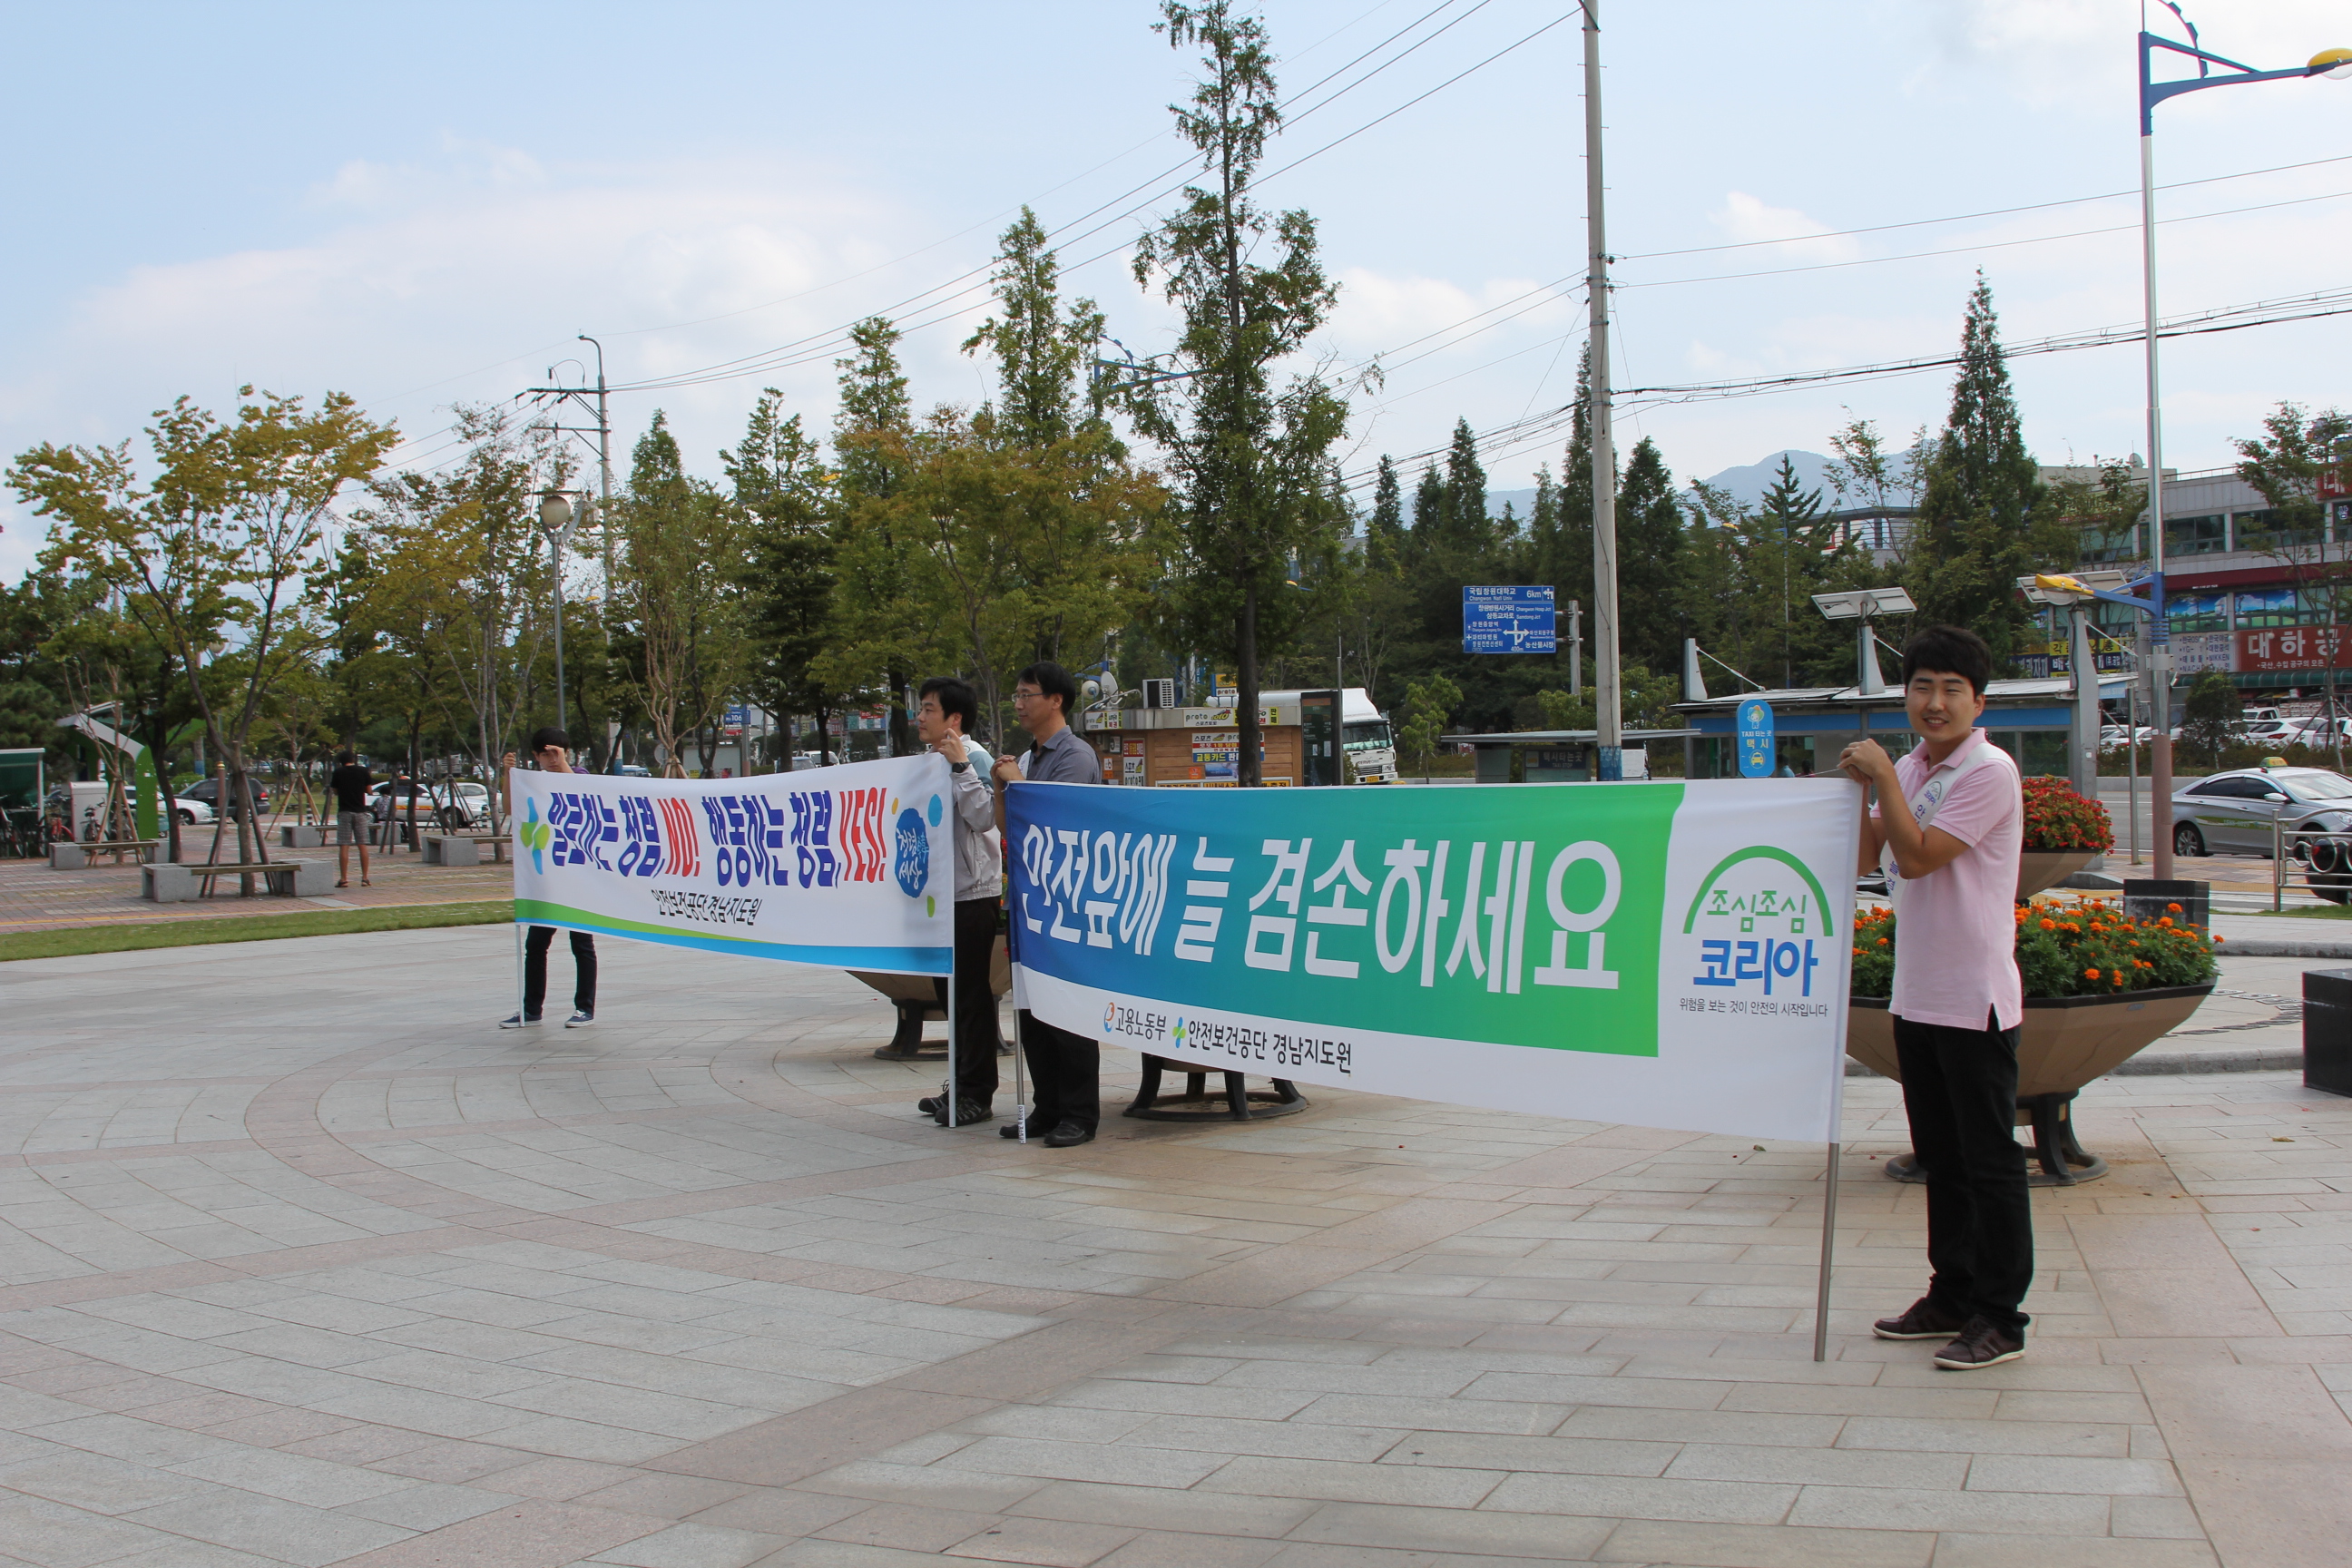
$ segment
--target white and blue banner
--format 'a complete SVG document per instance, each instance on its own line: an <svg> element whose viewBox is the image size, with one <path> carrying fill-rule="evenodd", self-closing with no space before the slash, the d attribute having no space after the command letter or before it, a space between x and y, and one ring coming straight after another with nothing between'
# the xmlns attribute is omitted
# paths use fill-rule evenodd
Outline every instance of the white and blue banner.
<svg viewBox="0 0 2352 1568"><path fill-rule="evenodd" d="M516 771L512 775L516 921L735 954L883 973L947 974L951 960L953 857L947 762L929 754L739 779L685 780Z"/></svg>

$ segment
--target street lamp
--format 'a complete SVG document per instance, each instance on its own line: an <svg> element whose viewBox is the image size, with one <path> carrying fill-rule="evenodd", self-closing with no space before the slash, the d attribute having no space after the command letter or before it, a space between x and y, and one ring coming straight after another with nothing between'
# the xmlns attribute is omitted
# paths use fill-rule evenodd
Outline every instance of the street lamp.
<svg viewBox="0 0 2352 1568"><path fill-rule="evenodd" d="M2152 133L2155 106L2170 98L2208 88L2293 79L2352 77L2352 49L2329 48L2315 56L2304 68L2263 71L2200 49L2195 28L2171 0L2164 1L2188 29L2190 44L2183 46L2142 31L2138 35L2140 142L2150 527L2152 532L2147 612L2151 616L2152 802L2168 805L2172 791L2172 761L2169 733L2171 658L2164 584L2165 545L2158 367ZM2158 83L2151 78L2152 54L2159 49L2197 60L2198 77ZM2154 845L2156 879L2169 880L2173 874L2173 842L2168 816L2158 810L2164 823ZM2210 75L2217 65L2232 74Z"/></svg>
<svg viewBox="0 0 2352 1568"><path fill-rule="evenodd" d="M549 542L553 569L554 635L558 693L558 728L565 724L567 713L562 637L564 558L577 515L566 491L550 490L541 492L537 510L539 523ZM587 504L583 491L583 507Z"/></svg>

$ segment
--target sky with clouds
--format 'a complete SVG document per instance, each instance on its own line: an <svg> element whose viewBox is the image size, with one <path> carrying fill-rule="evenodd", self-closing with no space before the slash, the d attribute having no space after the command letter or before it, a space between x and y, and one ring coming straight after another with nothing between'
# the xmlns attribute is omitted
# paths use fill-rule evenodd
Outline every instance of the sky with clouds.
<svg viewBox="0 0 2352 1568"><path fill-rule="evenodd" d="M445 461L449 408L580 375L596 334L615 384L682 379L614 398L618 458L659 406L706 473L764 384L827 426L841 328L871 312L899 317L918 401L974 403L989 393L985 369L957 348L988 308L981 282L997 235L1024 202L1062 236L1070 289L1095 297L1128 350L1163 350L1173 319L1127 271L1127 249L1182 173L1166 105L1187 91L1193 62L1152 31L1149 0L616 5L68 6L5 2L15 79L0 105L0 194L16 242L0 250L0 449L125 438L177 395L225 407L245 382L285 392L348 391L411 437L404 461ZM1617 381L1633 386L1759 375L1948 352L1976 268L1990 278L2010 342L2136 322L2141 313L2133 0L1603 1L1609 237L1618 262ZM1385 380L1356 398L1349 466L1442 445L1457 416L1486 429L1567 401L1580 334L1584 204L1580 32L1561 0L1265 0L1291 121L1268 154L1265 200L1312 212L1342 299L1316 351L1343 374L1378 360ZM2158 111L2162 309L2170 315L2339 287L2352 243L2352 83L2300 80L2189 94ZM2277 400L2339 404L2352 317L2179 341L2166 351L2168 461L2188 469L2220 466ZM1851 409L1898 437L1942 416L1948 372L1831 389L1628 412L1619 439L1654 437L1677 474L1703 476L1788 446L1821 449ZM2014 368L2030 442L2047 463L2142 449L2140 358L2125 347L2020 360ZM2352 40L2352 14L2317 0L2189 5L2209 49L2266 69ZM0 498L0 577L30 564L41 525ZM1516 489L1559 447L1552 437L1490 457L1492 483Z"/></svg>

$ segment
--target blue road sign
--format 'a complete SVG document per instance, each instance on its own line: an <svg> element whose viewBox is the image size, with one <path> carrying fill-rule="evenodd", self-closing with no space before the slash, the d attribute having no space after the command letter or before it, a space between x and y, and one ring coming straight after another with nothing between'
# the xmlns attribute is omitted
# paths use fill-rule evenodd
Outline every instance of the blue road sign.
<svg viewBox="0 0 2352 1568"><path fill-rule="evenodd" d="M1769 704L1760 700L1748 700L1739 704L1736 717L1739 773L1746 777L1767 777L1775 771L1775 716Z"/></svg>
<svg viewBox="0 0 2352 1568"><path fill-rule="evenodd" d="M1475 654L1551 654L1557 652L1555 592L1551 585L1487 585L1463 588L1463 644L1465 652Z"/></svg>

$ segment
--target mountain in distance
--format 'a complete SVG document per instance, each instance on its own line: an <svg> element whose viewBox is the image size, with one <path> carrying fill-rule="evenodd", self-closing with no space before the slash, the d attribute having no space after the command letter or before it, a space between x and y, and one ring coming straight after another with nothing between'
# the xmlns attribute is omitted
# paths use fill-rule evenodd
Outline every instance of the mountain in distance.
<svg viewBox="0 0 2352 1568"><path fill-rule="evenodd" d="M1729 493L1736 500L1752 507L1759 504L1777 475L1783 456L1790 459L1800 483L1807 489L1821 489L1825 510L1835 507L1836 499L1826 476L1832 458L1814 452L1794 448L1770 454L1755 464L1729 468L1706 478L1706 482ZM1507 501L1511 504L1517 517L1524 523L1533 508L1537 491L1531 489L1488 490L1489 515L1500 518ZM1681 494L1686 504L1695 499L1687 489Z"/></svg>

